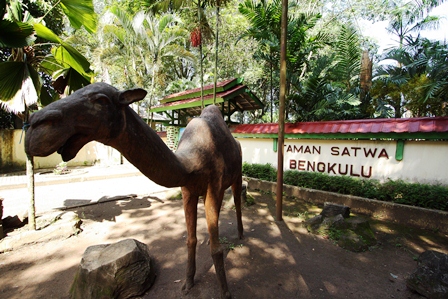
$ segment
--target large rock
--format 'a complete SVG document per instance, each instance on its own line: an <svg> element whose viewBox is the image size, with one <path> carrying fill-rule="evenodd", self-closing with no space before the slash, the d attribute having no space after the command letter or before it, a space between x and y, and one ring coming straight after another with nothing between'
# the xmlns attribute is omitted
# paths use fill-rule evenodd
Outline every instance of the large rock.
<svg viewBox="0 0 448 299"><path fill-rule="evenodd" d="M368 221L362 217L357 216L348 218L350 215L350 208L346 206L329 203L325 203L323 211L318 215L303 222L303 226L311 233L322 235L334 240L339 246L350 251L359 252L367 250L371 246L375 245L377 241Z"/></svg>
<svg viewBox="0 0 448 299"><path fill-rule="evenodd" d="M336 203L324 202L324 207L321 213L320 214L324 217L333 217L338 215L342 215L344 219L345 218L349 218L350 216L350 207L344 205L334 204Z"/></svg>
<svg viewBox="0 0 448 299"><path fill-rule="evenodd" d="M435 251L428 250L424 252L419 256L417 269L414 271L406 281L407 287L428 298L437 299L448 298L448 255Z"/></svg>
<svg viewBox="0 0 448 299"><path fill-rule="evenodd" d="M146 245L134 239L127 239L113 244L107 244L92 246L88 247L84 253L79 267L70 291L70 297L73 299L97 299L108 298L121 299L130 298L144 294L151 286L155 278L155 271L150 258L148 249Z"/></svg>

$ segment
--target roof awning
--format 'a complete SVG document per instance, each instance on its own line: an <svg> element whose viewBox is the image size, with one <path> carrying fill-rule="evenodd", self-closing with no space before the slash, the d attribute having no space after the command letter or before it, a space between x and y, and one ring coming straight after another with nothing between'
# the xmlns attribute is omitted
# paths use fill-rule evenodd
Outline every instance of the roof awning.
<svg viewBox="0 0 448 299"><path fill-rule="evenodd" d="M377 138L408 139L448 139L448 117L419 117L421 118L379 119L370 119L348 120L288 123L285 124L285 138L315 138L319 139L344 138ZM233 135L239 137L277 138L278 134L278 124L274 123L266 124L245 124L234 126L231 130Z"/></svg>
<svg viewBox="0 0 448 299"><path fill-rule="evenodd" d="M217 90L215 103L220 105L223 114L230 115L237 111L244 112L242 111L251 110L262 109L264 106L255 94L252 93L247 86L242 84L242 80L234 78L217 83ZM181 92L164 97L160 102L161 104L152 108L151 112L175 111L179 113L179 116L197 116L201 114L202 101L200 95L200 88L193 89ZM204 107L205 106L213 104L213 85L208 85L203 88Z"/></svg>

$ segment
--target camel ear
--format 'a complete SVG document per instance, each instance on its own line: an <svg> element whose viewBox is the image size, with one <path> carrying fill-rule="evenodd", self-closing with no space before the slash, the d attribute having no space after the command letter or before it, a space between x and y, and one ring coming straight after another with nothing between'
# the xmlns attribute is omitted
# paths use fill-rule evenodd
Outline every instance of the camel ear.
<svg viewBox="0 0 448 299"><path fill-rule="evenodd" d="M120 93L119 100L120 104L127 105L128 105L134 102L142 100L146 95L147 93L144 89L138 88L134 88L136 89L132 89L124 91Z"/></svg>

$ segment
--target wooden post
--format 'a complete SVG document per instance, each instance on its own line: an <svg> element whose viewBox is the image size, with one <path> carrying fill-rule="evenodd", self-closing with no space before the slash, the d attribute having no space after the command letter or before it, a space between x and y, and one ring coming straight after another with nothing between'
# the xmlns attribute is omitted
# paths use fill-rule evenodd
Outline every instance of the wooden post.
<svg viewBox="0 0 448 299"><path fill-rule="evenodd" d="M26 167L27 179L27 183L29 198L28 220L29 231L30 230L36 230L35 209L35 190L34 169L34 164L33 157L27 154Z"/></svg>
<svg viewBox="0 0 448 299"><path fill-rule="evenodd" d="M280 82L279 109L278 132L278 152L277 175L276 202L276 221L283 221L282 214L283 188L283 173L284 163L283 159L284 147L284 133L285 111L286 85L286 54L287 30L288 0L282 0L281 36L280 61Z"/></svg>

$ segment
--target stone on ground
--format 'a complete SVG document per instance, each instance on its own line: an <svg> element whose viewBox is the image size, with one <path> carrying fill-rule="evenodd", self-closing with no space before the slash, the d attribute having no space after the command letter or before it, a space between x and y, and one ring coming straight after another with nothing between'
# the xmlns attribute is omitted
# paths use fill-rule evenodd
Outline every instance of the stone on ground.
<svg viewBox="0 0 448 299"><path fill-rule="evenodd" d="M424 252L419 256L417 269L414 271L406 281L407 287L428 298L439 299L448 298L448 255L440 252L430 250Z"/></svg>
<svg viewBox="0 0 448 299"><path fill-rule="evenodd" d="M149 255L149 251L146 245L134 239L127 239L113 244L105 244L92 246L88 247L84 253L79 267L70 291L70 297L73 299L91 299L104 298L125 299L143 295L151 286L155 278L155 272L152 261Z"/></svg>
<svg viewBox="0 0 448 299"><path fill-rule="evenodd" d="M364 251L377 243L376 237L371 229L369 222L365 219L358 216L348 218L350 214L350 208L346 206L330 203L325 203L323 211L318 215L303 222L303 226L311 233L326 236L331 239L335 240L338 246L351 251L358 252Z"/></svg>
<svg viewBox="0 0 448 299"><path fill-rule="evenodd" d="M321 213L322 217L333 217L338 215L342 215L344 219L345 218L349 218L350 214L350 207L343 205L328 202L324 202L324 207Z"/></svg>

